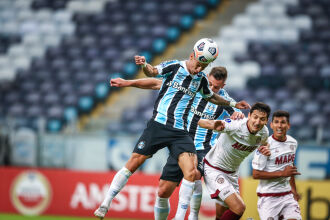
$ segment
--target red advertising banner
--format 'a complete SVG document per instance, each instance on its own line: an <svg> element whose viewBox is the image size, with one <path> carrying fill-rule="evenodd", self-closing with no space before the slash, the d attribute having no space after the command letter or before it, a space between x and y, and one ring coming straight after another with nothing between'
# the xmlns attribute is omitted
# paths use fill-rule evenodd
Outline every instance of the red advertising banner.
<svg viewBox="0 0 330 220"><path fill-rule="evenodd" d="M0 170L1 181L0 182L0 194L2 199L0 201L0 212L6 212L19 213L27 215L40 215L44 214L53 215L82 216L92 216L94 211L103 199L109 183L115 174L114 172L103 173L91 172L82 172L62 170L40 169L6 168L2 167ZM112 203L110 211L112 217L136 218L147 219L153 219L153 207L155 199L159 176L155 175L134 174L129 180L127 185ZM171 199L174 207L178 196L177 191Z"/></svg>

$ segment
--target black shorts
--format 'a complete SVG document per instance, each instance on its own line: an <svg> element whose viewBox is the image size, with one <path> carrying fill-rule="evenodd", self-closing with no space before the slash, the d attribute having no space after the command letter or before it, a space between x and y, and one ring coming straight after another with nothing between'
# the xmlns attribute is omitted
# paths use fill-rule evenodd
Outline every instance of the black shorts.
<svg viewBox="0 0 330 220"><path fill-rule="evenodd" d="M178 163L177 159L173 158L174 157L169 156L167 161L163 169L160 179L169 181L176 182L179 184L183 178L183 174L178 164ZM207 153L210 149L210 148L202 150L197 150L197 154L198 164L197 168L203 177L204 175L204 170L203 159Z"/></svg>
<svg viewBox="0 0 330 220"><path fill-rule="evenodd" d="M133 151L134 152L142 155L151 156L164 147L168 147L171 156L177 160L179 155L184 152L190 152L196 154L196 151L193 140L189 135L190 134L186 131L166 126L151 119L148 123L147 126L142 135L139 139Z"/></svg>

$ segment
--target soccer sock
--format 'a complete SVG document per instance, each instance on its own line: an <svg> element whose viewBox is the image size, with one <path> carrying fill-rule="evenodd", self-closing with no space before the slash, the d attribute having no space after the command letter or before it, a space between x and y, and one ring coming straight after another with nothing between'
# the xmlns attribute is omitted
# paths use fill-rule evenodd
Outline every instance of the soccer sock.
<svg viewBox="0 0 330 220"><path fill-rule="evenodd" d="M101 205L101 206L105 207L109 209L110 205L110 204L113 199L121 190L125 185L127 183L128 179L132 174L126 167L123 167L122 169L117 172L112 181L109 189L106 194L106 196L104 200Z"/></svg>
<svg viewBox="0 0 330 220"><path fill-rule="evenodd" d="M154 207L154 216L155 220L166 220L168 216L170 211L170 207L169 198L161 198L158 196L157 195L156 200Z"/></svg>
<svg viewBox="0 0 330 220"><path fill-rule="evenodd" d="M189 220L198 220L198 214L200 209L202 198L202 190L203 192L202 185L202 181L200 180L196 180L195 183L194 189L190 204L190 213L188 219Z"/></svg>
<svg viewBox="0 0 330 220"><path fill-rule="evenodd" d="M233 212L229 209L227 211L226 210L222 216L221 216L220 220L239 220L241 216L242 215L238 215Z"/></svg>
<svg viewBox="0 0 330 220"><path fill-rule="evenodd" d="M194 185L196 183L183 179L179 192L179 201L177 211L175 217L175 219L179 220L184 219L188 206L192 196Z"/></svg>

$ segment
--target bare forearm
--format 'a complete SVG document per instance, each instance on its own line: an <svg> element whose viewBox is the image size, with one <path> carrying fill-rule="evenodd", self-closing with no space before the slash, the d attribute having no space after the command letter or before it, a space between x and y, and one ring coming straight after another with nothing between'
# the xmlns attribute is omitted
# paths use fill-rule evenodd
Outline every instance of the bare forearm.
<svg viewBox="0 0 330 220"><path fill-rule="evenodd" d="M296 193L297 192L296 187L295 178L293 175L290 179L290 184L292 191L292 192Z"/></svg>
<svg viewBox="0 0 330 220"><path fill-rule="evenodd" d="M219 105L229 106L230 104L230 102L226 100L217 94L214 93L212 97L207 101L209 101L214 104Z"/></svg>
<svg viewBox="0 0 330 220"><path fill-rule="evenodd" d="M203 128L208 129L209 129L213 130L214 128L214 121L212 120L205 119L201 119L198 121L198 125Z"/></svg>
<svg viewBox="0 0 330 220"><path fill-rule="evenodd" d="M282 171L269 172L257 170L253 170L253 178L256 179L273 179L278 178L283 176L282 173Z"/></svg>
<svg viewBox="0 0 330 220"><path fill-rule="evenodd" d="M159 80L150 78L143 78L145 79L129 80L128 81L129 86L144 89L148 89L159 90L161 85L161 82L163 81Z"/></svg>

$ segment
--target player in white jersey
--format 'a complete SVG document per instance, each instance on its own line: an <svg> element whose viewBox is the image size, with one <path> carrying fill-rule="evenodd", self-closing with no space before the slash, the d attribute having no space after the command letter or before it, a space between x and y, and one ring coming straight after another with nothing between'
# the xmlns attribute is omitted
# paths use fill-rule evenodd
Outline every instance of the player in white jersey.
<svg viewBox="0 0 330 220"><path fill-rule="evenodd" d="M201 119L198 124L202 127L215 130L221 132L221 133L215 145L206 155L204 161L204 178L206 186L212 198L217 200L218 204L220 204L221 210L217 210L217 219L225 220L230 219L236 220L242 216L245 210L245 205L239 193L238 176L238 168L242 161L252 152L259 147L260 152L269 156L270 153L267 147L261 145L265 145L268 135L268 130L266 126L270 112L271 111L269 106L263 103L257 102L252 107L247 118L240 120L233 121L229 119L223 120L211 120Z"/></svg>
<svg viewBox="0 0 330 220"><path fill-rule="evenodd" d="M297 147L297 141L291 136L287 135L287 131L290 127L288 112L279 110L273 113L271 127L273 131L273 135L268 138L269 149L271 153L269 157L262 155L257 151L252 162L253 170L253 177L261 180L257 188L258 202L258 211L261 220L270 220L289 219L302 220L298 201L300 197L296 190L295 180L294 176L300 174L297 169L293 164Z"/></svg>

